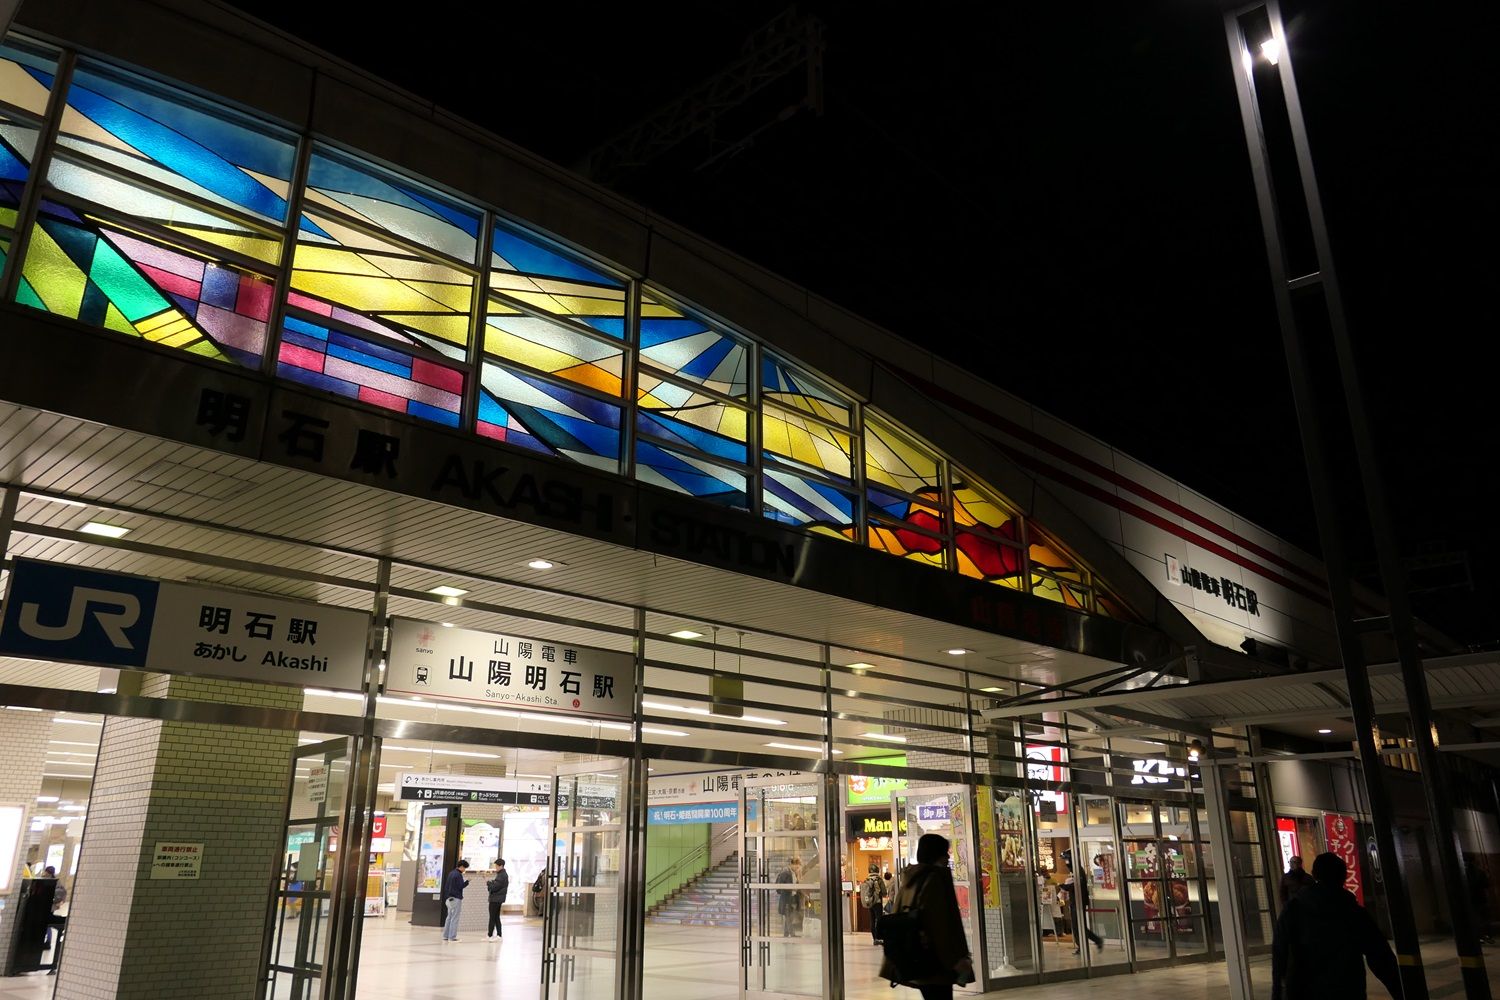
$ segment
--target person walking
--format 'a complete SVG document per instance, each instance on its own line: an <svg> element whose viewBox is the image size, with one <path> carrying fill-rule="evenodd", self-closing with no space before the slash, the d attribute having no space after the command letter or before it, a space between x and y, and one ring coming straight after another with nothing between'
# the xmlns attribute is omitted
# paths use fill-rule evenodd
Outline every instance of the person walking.
<svg viewBox="0 0 1500 1000"><path fill-rule="evenodd" d="M1303 859L1299 856L1292 856L1289 860L1287 870L1280 879L1279 886L1279 893L1281 904L1283 908L1289 903L1291 899L1314 883L1314 878L1303 869Z"/></svg>
<svg viewBox="0 0 1500 1000"><path fill-rule="evenodd" d="M782 921L782 937L791 937L800 935L800 918L801 896L800 890L788 888L778 889L778 908ZM799 881L801 863L795 856L776 878L776 883L782 885L792 885Z"/></svg>
<svg viewBox="0 0 1500 1000"><path fill-rule="evenodd" d="M892 909L893 916L913 909L920 913L921 936L926 951L921 964L932 970L904 980L891 953L891 942L887 940L887 953L879 971L882 978L918 989L923 1000L953 1000L953 985L966 985L974 981L974 970L964 931L950 865L950 845L948 839L936 834L924 834L917 843L916 863L903 871L901 886Z"/></svg>
<svg viewBox="0 0 1500 1000"><path fill-rule="evenodd" d="M1292 895L1277 921L1273 941L1271 1000L1364 1000L1366 993L1365 962L1395 1000L1401 996L1397 960L1372 918L1344 886L1348 873L1346 863L1337 855L1325 852L1313 860L1311 885Z"/></svg>
<svg viewBox="0 0 1500 1000"><path fill-rule="evenodd" d="M1100 934L1086 923L1089 908L1088 877L1086 872L1080 872L1074 867L1072 850L1069 848L1062 851L1061 856L1069 871L1064 887L1075 946L1073 954L1080 954L1081 936L1086 936L1095 946L1097 950L1102 951L1104 947L1104 940Z"/></svg>
<svg viewBox="0 0 1500 1000"><path fill-rule="evenodd" d="M51 908L47 926L44 937L44 949L51 948L54 934L54 928L63 925L65 918L57 915L58 911L68 899L68 893L54 866L47 866L44 871L43 877L55 880Z"/></svg>
<svg viewBox="0 0 1500 1000"><path fill-rule="evenodd" d="M488 893L488 923L487 938L504 936L501 921L501 911L508 894L509 878L503 859L496 859L492 872L493 877L486 882Z"/></svg>
<svg viewBox="0 0 1500 1000"><path fill-rule="evenodd" d="M873 943L877 945L881 944L878 927L880 918L883 914L886 886L880 875L879 866L873 863L869 866L867 879L859 887L859 897L861 905L868 911L870 918L870 927Z"/></svg>
<svg viewBox="0 0 1500 1000"><path fill-rule="evenodd" d="M453 870L446 876L443 887L443 903L445 916L442 940L456 942L458 938L458 930L464 892L467 884L464 876L469 866L468 861L460 859Z"/></svg>

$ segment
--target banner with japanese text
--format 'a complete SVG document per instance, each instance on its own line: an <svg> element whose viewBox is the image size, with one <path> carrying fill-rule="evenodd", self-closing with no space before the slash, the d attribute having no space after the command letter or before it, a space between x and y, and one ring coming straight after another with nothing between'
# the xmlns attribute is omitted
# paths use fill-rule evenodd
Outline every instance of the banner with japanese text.
<svg viewBox="0 0 1500 1000"><path fill-rule="evenodd" d="M0 653L28 658L356 691L362 689L371 616L363 612L237 590L231 591L19 558L12 573L0 633Z"/></svg>
<svg viewBox="0 0 1500 1000"><path fill-rule="evenodd" d="M386 692L475 702L520 709L536 709L597 717L630 718L632 714L634 663L633 654L525 637L444 626L431 622L393 618L386 678Z"/></svg>
<svg viewBox="0 0 1500 1000"><path fill-rule="evenodd" d="M1360 863L1361 846L1354 817L1344 814L1324 813L1326 851L1337 855L1345 862L1348 872L1344 887L1354 894L1358 902L1363 905L1364 899Z"/></svg>

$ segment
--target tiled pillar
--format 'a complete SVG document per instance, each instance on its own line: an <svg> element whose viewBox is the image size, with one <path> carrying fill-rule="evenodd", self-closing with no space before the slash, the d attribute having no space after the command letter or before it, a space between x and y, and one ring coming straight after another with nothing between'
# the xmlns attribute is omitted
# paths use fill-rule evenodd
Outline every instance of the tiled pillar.
<svg viewBox="0 0 1500 1000"><path fill-rule="evenodd" d="M0 804L23 806L20 842L14 874L18 878L26 859L26 843L32 818L37 808L36 797L40 792L47 748L51 733L53 713L0 708L0 796ZM0 941L9 941L9 921L12 915L9 898L0 911Z"/></svg>
<svg viewBox="0 0 1500 1000"><path fill-rule="evenodd" d="M59 1000L186 1000L213 996L225 1000L250 1000L256 992L272 871L280 855L285 818L285 796L297 732L142 719L109 719L103 731L85 838L70 911L68 937L56 995ZM296 688L150 674L142 681L142 695L291 710L301 708L302 694ZM151 881L152 856L156 842L203 843L202 871L199 880Z"/></svg>

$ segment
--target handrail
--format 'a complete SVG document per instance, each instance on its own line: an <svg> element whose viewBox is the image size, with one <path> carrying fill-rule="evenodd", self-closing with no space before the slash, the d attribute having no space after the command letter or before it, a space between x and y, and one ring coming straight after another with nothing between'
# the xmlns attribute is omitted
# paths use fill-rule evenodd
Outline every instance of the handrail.
<svg viewBox="0 0 1500 1000"><path fill-rule="evenodd" d="M647 895L671 878L680 874L683 869L701 862L705 869L710 867L715 848L720 847L724 841L738 835L738 824L730 824L725 830L715 836L708 842L691 853L683 856L647 883L646 890Z"/></svg>

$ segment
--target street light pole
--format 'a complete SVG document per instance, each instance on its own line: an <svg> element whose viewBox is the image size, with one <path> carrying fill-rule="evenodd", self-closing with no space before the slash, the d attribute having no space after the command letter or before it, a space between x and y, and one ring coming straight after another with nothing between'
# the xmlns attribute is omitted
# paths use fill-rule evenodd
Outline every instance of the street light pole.
<svg viewBox="0 0 1500 1000"><path fill-rule="evenodd" d="M1428 1000L1411 902L1394 843L1394 813L1381 759L1361 635L1373 622L1358 618L1350 579L1344 517L1339 506L1318 399L1331 388L1315 379L1304 334L1324 338L1317 346L1332 348L1345 408L1389 613L1376 624L1393 635L1402 672L1411 725L1448 900L1466 998L1490 1000L1488 980L1458 858L1446 772L1433 738L1430 701L1388 508L1355 365L1278 0L1225 6L1224 21L1238 94L1315 511L1365 787L1382 867L1405 1000ZM1268 143L1266 112L1282 127L1275 140L1290 141L1290 149Z"/></svg>

